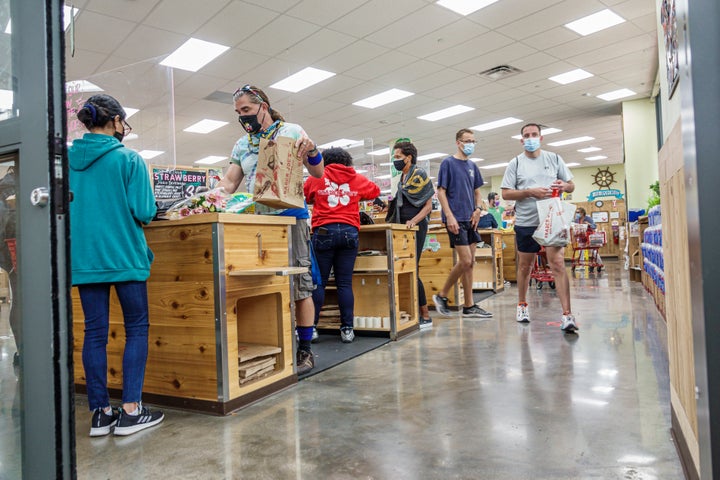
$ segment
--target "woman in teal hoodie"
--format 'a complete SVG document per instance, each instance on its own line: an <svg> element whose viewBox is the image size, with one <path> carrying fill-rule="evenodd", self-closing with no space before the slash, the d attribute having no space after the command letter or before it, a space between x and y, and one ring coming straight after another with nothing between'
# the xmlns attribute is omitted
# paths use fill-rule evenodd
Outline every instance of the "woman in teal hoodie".
<svg viewBox="0 0 720 480"><path fill-rule="evenodd" d="M142 158L134 151L124 147L121 141L130 130L124 109L112 96L101 94L90 97L76 115L90 132L74 141L68 152L70 167L69 181L73 199L70 205L72 284L78 287L85 320L85 330L82 357L86 380L89 407L92 413L90 436L107 435L113 426L115 435L127 435L160 423L164 417L161 411L152 411L142 406L141 396L148 350L148 305L146 281L149 276L152 257L144 236L142 225L150 222L157 211L147 168ZM109 326L109 298L111 285L115 287L123 313L126 338L123 356L123 386L122 407L116 412L111 408L107 385L107 346Z"/></svg>

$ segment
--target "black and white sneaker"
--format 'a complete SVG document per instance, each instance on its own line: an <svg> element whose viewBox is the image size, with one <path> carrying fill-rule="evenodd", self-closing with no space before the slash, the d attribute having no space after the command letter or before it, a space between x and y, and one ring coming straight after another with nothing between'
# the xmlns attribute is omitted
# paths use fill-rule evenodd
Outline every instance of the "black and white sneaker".
<svg viewBox="0 0 720 480"><path fill-rule="evenodd" d="M448 297L443 297L435 293L432 298L435 305L437 311L442 315L447 317L452 316L452 314L448 306Z"/></svg>
<svg viewBox="0 0 720 480"><path fill-rule="evenodd" d="M487 318L492 317L492 313L488 312L476 305L473 305L469 307L463 307L462 316L466 318Z"/></svg>
<svg viewBox="0 0 720 480"><path fill-rule="evenodd" d="M120 412L114 432L114 435L124 436L132 434L156 425L163 421L164 417L163 412L159 410L151 411L146 407L139 404L140 413L137 415L130 415L124 412L124 410L120 408Z"/></svg>
<svg viewBox="0 0 720 480"><path fill-rule="evenodd" d="M311 341L311 343L316 343L318 340L319 339L319 335L316 327L313 327Z"/></svg>
<svg viewBox="0 0 720 480"><path fill-rule="evenodd" d="M433 324L431 318L422 318L422 316L419 320L419 328L422 329L431 328Z"/></svg>
<svg viewBox="0 0 720 480"><path fill-rule="evenodd" d="M112 429L116 424L118 417L117 413L111 409L111 414L106 414L102 408L94 410L91 421L90 437L92 437L108 435Z"/></svg>

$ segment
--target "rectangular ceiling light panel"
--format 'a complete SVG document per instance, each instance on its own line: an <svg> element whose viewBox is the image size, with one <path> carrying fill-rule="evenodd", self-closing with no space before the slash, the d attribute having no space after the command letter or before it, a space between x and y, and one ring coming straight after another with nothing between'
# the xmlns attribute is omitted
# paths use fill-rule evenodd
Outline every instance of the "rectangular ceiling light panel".
<svg viewBox="0 0 720 480"><path fill-rule="evenodd" d="M361 140L356 140L341 138L321 145L317 145L317 148L324 149L336 147L341 148L345 148L345 149L358 147L364 145L364 142Z"/></svg>
<svg viewBox="0 0 720 480"><path fill-rule="evenodd" d="M206 134L211 132L228 124L228 122L214 120L208 119L204 119L190 126L182 131L193 133Z"/></svg>
<svg viewBox="0 0 720 480"><path fill-rule="evenodd" d="M195 72L229 49L230 47L193 38L191 38L163 60L160 64L165 66Z"/></svg>
<svg viewBox="0 0 720 480"><path fill-rule="evenodd" d="M589 153L602 150L601 148L597 147L586 147L588 148L579 149L576 151L583 153Z"/></svg>
<svg viewBox="0 0 720 480"><path fill-rule="evenodd" d="M543 137L547 135L550 135L556 133L562 132L562 130L557 128L549 127L551 128L542 128L541 133ZM521 140L523 136L519 135L515 135L511 138Z"/></svg>
<svg viewBox="0 0 720 480"><path fill-rule="evenodd" d="M134 115L138 112L139 112L139 109L134 108L130 107L123 107L124 112L125 110L126 116L126 120L133 116Z"/></svg>
<svg viewBox="0 0 720 480"><path fill-rule="evenodd" d="M594 14L584 17L564 25L566 27L581 35L586 36L605 29L619 24L625 22L623 18L608 9L605 9Z"/></svg>
<svg viewBox="0 0 720 480"><path fill-rule="evenodd" d="M458 105L433 112L416 118L429 121L436 121L471 111L475 108L462 105Z"/></svg>
<svg viewBox="0 0 720 480"><path fill-rule="evenodd" d="M462 15L468 15L487 6L497 2L499 0L437 0L437 4Z"/></svg>
<svg viewBox="0 0 720 480"><path fill-rule="evenodd" d="M600 155L596 156L586 157L585 160L590 161L594 161L606 159L608 158L607 156Z"/></svg>
<svg viewBox="0 0 720 480"><path fill-rule="evenodd" d="M138 153L143 159L148 160L152 159L164 153L164 151L147 150L143 150L138 152Z"/></svg>
<svg viewBox="0 0 720 480"><path fill-rule="evenodd" d="M611 101L632 96L636 94L634 91L625 88L617 90L596 96L606 101Z"/></svg>
<svg viewBox="0 0 720 480"><path fill-rule="evenodd" d="M449 155L445 153L435 152L437 153L432 153L424 155L418 157L417 160L421 161L424 160L428 160L436 158L446 157Z"/></svg>
<svg viewBox="0 0 720 480"><path fill-rule="evenodd" d="M388 155L389 153L389 147L387 147L385 148L369 152L367 153L370 155L378 156L381 155Z"/></svg>
<svg viewBox="0 0 720 480"><path fill-rule="evenodd" d="M566 165L568 168L575 167L580 165L580 163L574 162L570 162L572 163L567 163Z"/></svg>
<svg viewBox="0 0 720 480"><path fill-rule="evenodd" d="M308 67L280 81L269 86L272 88L278 89L294 93L296 93L318 83L323 81L336 75L335 73L311 67Z"/></svg>
<svg viewBox="0 0 720 480"><path fill-rule="evenodd" d="M506 118L470 127L471 130L481 131L485 131L497 128L522 122L523 120L512 117L508 117Z"/></svg>
<svg viewBox="0 0 720 480"><path fill-rule="evenodd" d="M211 155L203 158L194 162L196 164L205 164L209 165L216 164L228 158L229 157L223 156L215 156Z"/></svg>
<svg viewBox="0 0 720 480"><path fill-rule="evenodd" d="M588 78L593 77L593 74L582 69L576 69L571 71L548 78L550 80L563 85L571 83Z"/></svg>
<svg viewBox="0 0 720 480"><path fill-rule="evenodd" d="M413 95L414 93L398 89L391 89L381 93L353 103L353 105L359 106L372 109L387 104L394 102Z"/></svg>
<svg viewBox="0 0 720 480"><path fill-rule="evenodd" d="M67 30L71 22L72 18L77 16L79 9L75 7L65 5L63 8L63 16L64 30ZM10 28L9 23L8 24L8 28ZM11 32L6 32L9 33Z"/></svg>
<svg viewBox="0 0 720 480"><path fill-rule="evenodd" d="M586 136L581 136L583 137L578 137L560 141L549 143L547 144L550 146L563 146L587 141L594 140L594 137Z"/></svg>

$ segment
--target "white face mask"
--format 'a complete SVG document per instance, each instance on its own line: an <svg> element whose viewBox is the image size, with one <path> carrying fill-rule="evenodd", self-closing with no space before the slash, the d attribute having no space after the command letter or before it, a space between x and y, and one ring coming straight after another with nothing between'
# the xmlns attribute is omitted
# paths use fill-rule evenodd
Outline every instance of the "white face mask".
<svg viewBox="0 0 720 480"><path fill-rule="evenodd" d="M475 145L474 143L464 143L462 148L463 152L466 156L472 155L474 153Z"/></svg>
<svg viewBox="0 0 720 480"><path fill-rule="evenodd" d="M524 147L526 151L533 152L539 149L540 147L540 139L536 137L532 137L524 139Z"/></svg>

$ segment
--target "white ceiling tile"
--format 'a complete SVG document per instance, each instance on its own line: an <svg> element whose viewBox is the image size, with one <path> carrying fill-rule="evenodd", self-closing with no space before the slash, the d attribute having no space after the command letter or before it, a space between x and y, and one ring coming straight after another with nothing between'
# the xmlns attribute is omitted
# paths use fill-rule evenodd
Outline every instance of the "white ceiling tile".
<svg viewBox="0 0 720 480"><path fill-rule="evenodd" d="M284 53L295 44L313 34L318 28L317 26L299 19L286 16L280 16L243 41L240 47L245 50L264 53L270 55L279 55Z"/></svg>
<svg viewBox="0 0 720 480"><path fill-rule="evenodd" d="M512 43L504 47L479 56L469 58L455 65L454 68L472 74L477 74L500 65L508 65L513 66L514 61L524 57L536 51L532 48L520 43Z"/></svg>
<svg viewBox="0 0 720 480"><path fill-rule="evenodd" d="M369 0L344 0L340 1L334 0L304 0L287 11L288 15L298 18L317 25L325 26L333 22L359 7Z"/></svg>
<svg viewBox="0 0 720 480"><path fill-rule="evenodd" d="M379 83L396 86L398 88L409 90L408 85L412 79L422 78L422 77L436 73L446 68L446 67L427 61L418 59L399 69L393 69L390 72L375 79Z"/></svg>
<svg viewBox="0 0 720 480"><path fill-rule="evenodd" d="M355 10L350 14L336 20L328 28L359 38L363 38L372 33L379 30L408 15L408 12L413 12L422 8L426 5L420 0L395 0L391 1L381 0L371 0Z"/></svg>
<svg viewBox="0 0 720 480"><path fill-rule="evenodd" d="M245 3L253 4L270 8L278 12L286 12L295 6L300 3L300 0L274 0L270 1L266 0L245 0Z"/></svg>
<svg viewBox="0 0 720 480"><path fill-rule="evenodd" d="M568 23L577 19L604 9L604 6L599 1L593 0L585 0L581 1L573 0L564 0L549 7L535 12L531 15L520 14L517 20L497 29L497 31L511 37L519 40L536 35L542 32Z"/></svg>
<svg viewBox="0 0 720 480"><path fill-rule="evenodd" d="M457 15L447 9L441 8L439 12L436 7L430 5L407 14L394 22L386 28L377 31L367 37L368 40L391 48L395 48L410 43L415 39L429 35L442 27L454 22L457 20Z"/></svg>
<svg viewBox="0 0 720 480"><path fill-rule="evenodd" d="M66 81L82 79L97 72L99 68L107 59L107 55L100 53L77 48L74 57L70 56L69 46L66 42L66 58L65 62L66 72Z"/></svg>
<svg viewBox="0 0 720 480"><path fill-rule="evenodd" d="M117 54L135 61L139 61L160 56L165 57L171 53L186 41L187 37L183 35L163 30L159 30L145 25L139 25L124 41L121 49Z"/></svg>
<svg viewBox="0 0 720 480"><path fill-rule="evenodd" d="M570 42L546 49L546 53L554 56L557 58L569 59L582 54L586 54L588 58L592 58L591 52L613 45L617 48L624 48L623 43L639 36L646 35L637 26L627 22L611 28Z"/></svg>
<svg viewBox="0 0 720 480"><path fill-rule="evenodd" d="M362 40L358 40L342 49L320 60L316 64L317 67L340 74L365 63L388 52L389 50L379 45Z"/></svg>
<svg viewBox="0 0 720 480"><path fill-rule="evenodd" d="M539 50L546 50L554 46L561 45L572 41L578 39L578 35L569 29L561 26L558 26L531 36L527 37L522 40L525 44L529 45Z"/></svg>
<svg viewBox="0 0 720 480"><path fill-rule="evenodd" d="M427 57L428 60L448 66L457 65L471 58L477 57L478 52L490 52L514 43L512 39L496 32L491 31L482 34L468 41L456 46Z"/></svg>
<svg viewBox="0 0 720 480"><path fill-rule="evenodd" d="M181 33L185 35L192 35L196 30L217 13L227 4L227 0L162 0L148 15L143 22L145 25L160 29Z"/></svg>
<svg viewBox="0 0 720 480"><path fill-rule="evenodd" d="M525 1L520 4L516 1L503 0L480 10L468 16L467 19L491 29L496 29L513 22L520 18L529 17L533 17L537 12L541 12L562 1L563 0L541 0Z"/></svg>
<svg viewBox="0 0 720 480"><path fill-rule="evenodd" d="M271 57L265 56L251 52L234 48L227 51L219 57L201 69L203 74L224 78L228 80L233 79L238 79L238 83L242 83L242 78L249 75L260 65L268 61Z"/></svg>
<svg viewBox="0 0 720 480"><path fill-rule="evenodd" d="M126 21L90 11L84 11L82 15L78 15L75 22L76 27L75 34L75 47L105 54L110 54L120 47L125 48L124 41L127 36L136 28L137 24L133 22ZM97 40L102 38L102 42Z"/></svg>
<svg viewBox="0 0 720 480"><path fill-rule="evenodd" d="M326 29L321 29L290 47L283 55L293 59L293 61L309 66L321 59L341 50L356 41L355 38L341 33Z"/></svg>
<svg viewBox="0 0 720 480"><path fill-rule="evenodd" d="M232 47L244 48L242 41L254 34L280 15L276 12L269 9L239 1L232 1L193 33L193 35L204 40L213 42Z"/></svg>
<svg viewBox="0 0 720 480"><path fill-rule="evenodd" d="M131 9L127 3L116 0L92 0L88 2L82 2L74 1L66 1L65 4L70 6L74 5L81 10L78 15L78 20L85 10L100 13L119 19L135 22L141 22L162 0L144 0L141 2L133 2Z"/></svg>
<svg viewBox="0 0 720 480"><path fill-rule="evenodd" d="M462 18L452 23L401 46L397 49L412 55L425 58L466 42L482 34L487 32L487 29L476 24L466 19Z"/></svg>
<svg viewBox="0 0 720 480"><path fill-rule="evenodd" d="M346 75L367 80L373 80L391 71L401 69L417 61L417 58L404 54L400 52L392 50L365 63L347 71ZM385 89L380 88L376 88L378 94Z"/></svg>

